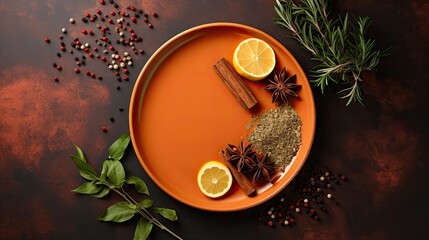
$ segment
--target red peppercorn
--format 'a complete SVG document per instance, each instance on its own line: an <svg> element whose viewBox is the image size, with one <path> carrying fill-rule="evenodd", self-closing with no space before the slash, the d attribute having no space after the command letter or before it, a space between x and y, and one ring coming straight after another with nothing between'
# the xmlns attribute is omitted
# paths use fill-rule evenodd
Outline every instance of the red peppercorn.
<svg viewBox="0 0 429 240"><path fill-rule="evenodd" d="M92 73L89 75L93 78L95 78L95 74L93 73Z"/></svg>
<svg viewBox="0 0 429 240"><path fill-rule="evenodd" d="M54 81L57 82L60 80L56 77L54 77Z"/></svg>
<svg viewBox="0 0 429 240"><path fill-rule="evenodd" d="M105 56L102 56L101 59L103 62L106 62L107 60Z"/></svg>
<svg viewBox="0 0 429 240"><path fill-rule="evenodd" d="M56 66L57 70L61 71L62 69L63 68L59 65Z"/></svg>
<svg viewBox="0 0 429 240"><path fill-rule="evenodd" d="M107 128L103 126L101 130L104 132L107 132Z"/></svg>
<svg viewBox="0 0 429 240"><path fill-rule="evenodd" d="M46 43L50 43L51 42L49 38L47 37L46 36L44 40Z"/></svg>
<svg viewBox="0 0 429 240"><path fill-rule="evenodd" d="M95 21L95 18L94 17L90 17L90 21L93 22Z"/></svg>
<svg viewBox="0 0 429 240"><path fill-rule="evenodd" d="M85 14L86 17L90 17L90 15L88 12L86 13Z"/></svg>
<svg viewBox="0 0 429 240"><path fill-rule="evenodd" d="M89 33L92 37L94 34L95 33L91 30L90 29Z"/></svg>
<svg viewBox="0 0 429 240"><path fill-rule="evenodd" d="M110 14L113 16L117 15L116 14L116 12L114 11L110 11Z"/></svg>
<svg viewBox="0 0 429 240"><path fill-rule="evenodd" d="M109 18L108 21L110 24L113 24L113 20Z"/></svg>
<svg viewBox="0 0 429 240"><path fill-rule="evenodd" d="M131 20L134 24L135 23L137 22L137 19L134 17L132 17Z"/></svg>
<svg viewBox="0 0 429 240"><path fill-rule="evenodd" d="M102 40L106 42L107 40L108 42L108 38L104 36L103 38L102 36Z"/></svg>
<svg viewBox="0 0 429 240"><path fill-rule="evenodd" d="M133 32L131 35L134 39L135 38L137 37L136 33Z"/></svg>
<svg viewBox="0 0 429 240"><path fill-rule="evenodd" d="M105 5L105 1L104 0L100 0L100 4Z"/></svg>
<svg viewBox="0 0 429 240"><path fill-rule="evenodd" d="M146 17L144 20L145 23L148 23L149 21L148 17L147 19Z"/></svg>
<svg viewBox="0 0 429 240"><path fill-rule="evenodd" d="M158 15L155 11L154 13L153 11L152 16L156 18L157 16L158 18Z"/></svg>
<svg viewBox="0 0 429 240"><path fill-rule="evenodd" d="M295 219L294 218L290 218L289 221L290 223L294 223L295 221Z"/></svg>
<svg viewBox="0 0 429 240"><path fill-rule="evenodd" d="M60 47L61 51L65 52L66 50L64 46L62 46Z"/></svg>
<svg viewBox="0 0 429 240"><path fill-rule="evenodd" d="M129 74L129 70L128 69L124 69L123 72L125 74Z"/></svg>
<svg viewBox="0 0 429 240"><path fill-rule="evenodd" d="M75 68L75 72L78 73L80 73L80 69L79 68Z"/></svg>
<svg viewBox="0 0 429 240"><path fill-rule="evenodd" d="M136 11L136 10L135 6L130 6L130 10L132 11Z"/></svg>
<svg viewBox="0 0 429 240"><path fill-rule="evenodd" d="M149 28L153 28L153 26L150 22L148 25Z"/></svg>
<svg viewBox="0 0 429 240"><path fill-rule="evenodd" d="M109 48L111 51L115 51L115 48L111 45L110 44Z"/></svg>
<svg viewBox="0 0 429 240"><path fill-rule="evenodd" d="M87 35L88 31L87 33L87 30L83 29L82 31L81 29L81 33L85 35Z"/></svg>
<svg viewBox="0 0 429 240"><path fill-rule="evenodd" d="M93 51L98 52L98 48L94 47L93 50Z"/></svg>
<svg viewBox="0 0 429 240"><path fill-rule="evenodd" d="M127 76L123 76L122 78L124 81L128 81L128 77Z"/></svg>
<svg viewBox="0 0 429 240"><path fill-rule="evenodd" d="M96 10L97 14L101 15L101 13L102 13L100 9L98 9Z"/></svg>
<svg viewBox="0 0 429 240"><path fill-rule="evenodd" d="M87 69L86 74L86 75L90 76L91 74Z"/></svg>

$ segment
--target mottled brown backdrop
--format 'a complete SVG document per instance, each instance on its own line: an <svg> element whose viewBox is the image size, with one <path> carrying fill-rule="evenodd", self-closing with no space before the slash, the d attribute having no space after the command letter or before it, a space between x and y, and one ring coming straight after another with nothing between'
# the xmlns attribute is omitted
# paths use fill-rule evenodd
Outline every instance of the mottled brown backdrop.
<svg viewBox="0 0 429 240"><path fill-rule="evenodd" d="M92 59L88 59L88 68L107 77L100 81L73 73L74 58L64 53L61 58L56 57L62 27L69 27L69 17L75 18L78 24L66 36L80 36L81 19L86 12L95 13L96 9L112 9L111 5L101 6L98 1L32 0L5 0L0 2L0 212L0 239L132 239L136 221L119 225L100 222L95 219L116 199L109 198L101 201L70 192L82 182L67 154L74 152L73 143L85 149L88 160L99 168L109 144L121 134L128 131L128 104L134 81L143 65L159 46L173 36L188 28L211 22L234 22L246 24L263 30L282 42L296 57L308 74L313 65L309 55L295 41L288 38L285 30L273 24L273 0L239 0L231 1L185 0L119 1L119 6L135 5L150 12L156 11L160 16L153 20L153 30L142 26L139 30L144 39L142 45L147 54L136 57L128 82L120 82L121 90L117 90L118 82L106 72L106 68ZM346 175L350 181L334 191L336 204L327 202L328 214L323 214L319 222L299 215L297 226L269 228L258 221L259 213L267 210L278 198L248 210L231 213L204 212L184 205L165 194L146 175L131 150L126 153L125 166L128 172L140 176L147 182L156 205L177 209L180 221L167 225L187 239L429 239L428 183L429 179L428 146L428 80L429 4L426 0L360 0L329 1L332 14L368 15L374 19L368 31L379 49L393 47L389 56L382 60L377 70L367 75L364 84L365 107L357 104L347 107L337 97L335 88L322 96L318 88L313 88L317 112L317 128L313 148L305 168L310 169L314 165L322 164ZM172 239L167 234L155 229L150 239ZM61 64L64 70L59 72L52 66L53 62ZM53 41L47 45L43 40L48 35ZM109 128L107 134L101 131L102 126ZM54 77L59 77L59 82L52 81Z"/></svg>

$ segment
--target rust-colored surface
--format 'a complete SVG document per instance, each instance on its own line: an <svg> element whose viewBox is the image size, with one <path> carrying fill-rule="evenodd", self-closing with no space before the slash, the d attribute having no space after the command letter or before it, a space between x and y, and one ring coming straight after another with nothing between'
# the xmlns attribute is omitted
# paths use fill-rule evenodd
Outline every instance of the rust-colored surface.
<svg viewBox="0 0 429 240"><path fill-rule="evenodd" d="M80 185L82 181L68 155L74 151L73 144L83 147L89 161L99 169L111 142L128 129L128 105L134 82L144 64L159 46L173 36L186 29L208 22L237 22L261 29L283 43L294 55L307 74L313 65L308 54L293 40L287 38L286 31L273 24L273 1L262 0L214 1L181 0L145 1L119 1L119 6L135 5L150 12L156 11L160 16L153 20L154 28L150 29L142 24L136 29L143 37L142 47L147 54L136 56L128 81L118 83L105 67L94 59L88 59L87 69L104 76L102 81L85 76L83 67L80 76L73 72L75 65L73 58L82 54L64 54L60 59L56 56L62 26L70 29L67 37L81 36L82 18L86 11L94 13L98 7L104 11L113 9L110 5L102 6L96 1L27 0L23 1L4 1L0 3L0 25L2 30L0 60L0 239L132 239L135 223L113 225L95 220L107 207L118 199L114 196L102 201L74 194L70 190ZM379 48L393 47L391 55L382 60L377 70L367 75L364 84L365 106L355 105L348 107L338 100L334 90L322 96L317 88L313 88L316 105L317 121L316 134L310 156L303 168L312 168L313 164L320 163L346 175L350 181L334 191L336 204L327 201L328 214L321 215L321 221L315 221L302 214L294 227L267 227L258 221L259 213L267 211L275 199L251 209L232 213L218 213L202 211L185 205L173 199L156 186L144 172L133 152L129 150L125 159L125 167L128 172L142 177L147 183L156 205L177 209L180 221L167 225L186 239L229 239L428 239L429 211L424 205L428 201L429 163L428 136L429 130L428 95L429 81L427 74L429 31L429 4L424 0L402 1L330 1L334 15L349 12L355 15L367 15L374 19L369 31ZM172 239L169 235L155 228L150 239ZM52 67L53 62L60 63L64 69L60 72ZM72 28L68 22L71 16L78 22ZM49 45L42 40L48 35L53 42ZM101 131L102 125L109 130L105 133ZM59 82L54 82L53 77L59 77Z"/></svg>

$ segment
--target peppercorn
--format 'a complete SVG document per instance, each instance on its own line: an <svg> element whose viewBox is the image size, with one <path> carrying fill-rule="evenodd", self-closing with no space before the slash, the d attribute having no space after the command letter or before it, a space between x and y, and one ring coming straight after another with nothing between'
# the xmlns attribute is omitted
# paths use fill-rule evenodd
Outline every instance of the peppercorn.
<svg viewBox="0 0 429 240"><path fill-rule="evenodd" d="M104 132L107 132L107 128L104 126L100 129Z"/></svg>
<svg viewBox="0 0 429 240"><path fill-rule="evenodd" d="M51 42L49 38L47 37L46 36L44 40L46 43L50 43Z"/></svg>

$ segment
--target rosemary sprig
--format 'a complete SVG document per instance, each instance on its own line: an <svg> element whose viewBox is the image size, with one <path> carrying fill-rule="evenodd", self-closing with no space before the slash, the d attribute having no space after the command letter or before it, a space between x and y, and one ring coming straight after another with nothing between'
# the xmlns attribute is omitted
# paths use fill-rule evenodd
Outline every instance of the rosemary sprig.
<svg viewBox="0 0 429 240"><path fill-rule="evenodd" d="M353 101L357 101L363 104L362 99L360 85L363 80L361 74L365 71L373 70L377 65L382 57L386 55L388 50L380 51L374 49L374 40L365 38L365 33L370 21L370 17L356 17L352 23L347 13L344 18L330 19L327 7L327 0L300 0L300 3L296 3L292 0L276 0L274 7L278 16L274 20L275 23L291 31L292 37L299 41L305 49L309 51L312 55L312 59L320 63L312 70L313 73L311 82L321 89L322 95L330 82L344 85L343 89L339 91L340 99L347 99L347 106Z"/></svg>

